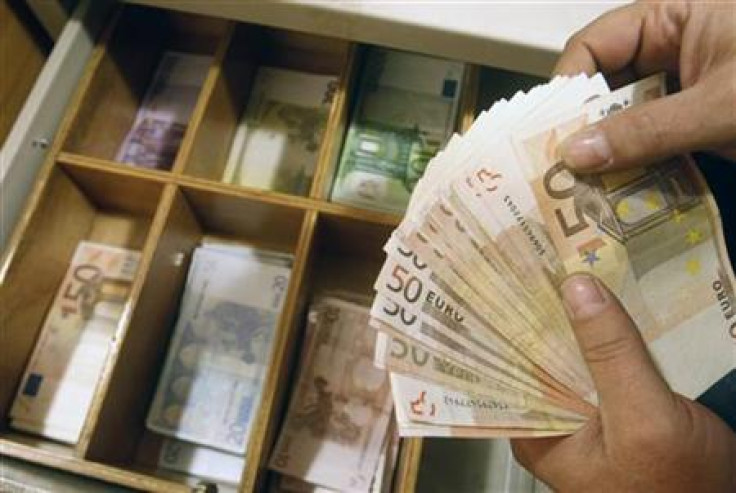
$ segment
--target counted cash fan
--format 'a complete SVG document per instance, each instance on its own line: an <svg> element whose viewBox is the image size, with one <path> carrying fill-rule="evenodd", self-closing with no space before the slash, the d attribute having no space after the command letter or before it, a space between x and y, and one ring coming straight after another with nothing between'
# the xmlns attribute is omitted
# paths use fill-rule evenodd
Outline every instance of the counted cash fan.
<svg viewBox="0 0 736 493"><path fill-rule="evenodd" d="M405 216L385 246L387 258L376 282L371 324L379 330L376 362L391 371L391 383L401 435L490 437L539 436L570 433L578 429L595 409L598 397L566 316L557 286L573 272L587 271L597 276L619 297L638 326L659 369L674 391L695 399L732 371L736 363L728 313L722 311L722 297L733 297L734 279L723 241L718 211L696 167L684 156L634 171L585 177L572 175L560 158L558 145L570 134L618 110L665 95L664 76L653 76L612 92L601 75L561 77L496 104L481 114L464 136L455 135L431 162L415 189Z"/></svg>

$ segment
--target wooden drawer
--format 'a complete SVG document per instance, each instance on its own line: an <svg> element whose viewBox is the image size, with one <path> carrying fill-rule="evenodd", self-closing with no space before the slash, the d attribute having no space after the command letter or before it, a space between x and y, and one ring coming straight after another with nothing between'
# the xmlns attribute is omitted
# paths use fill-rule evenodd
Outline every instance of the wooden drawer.
<svg viewBox="0 0 736 493"><path fill-rule="evenodd" d="M0 477L0 491L19 492L33 491L35 493L129 493L134 490L120 486L72 474L67 472L38 465L28 462L3 456L3 473Z"/></svg>
<svg viewBox="0 0 736 493"><path fill-rule="evenodd" d="M145 428L145 419L171 337L191 255L203 236L213 234L293 254L295 259L287 297L278 326L262 398L246 454L248 458L239 486L239 491L262 491L269 482L267 463L283 417L304 328L304 309L314 293L328 288L369 294L383 260L382 246L401 217L333 203L327 200L350 111L362 46L349 41L135 6L125 6L117 13L94 52L2 261L0 301L3 307L2 339L7 357L0 360L0 454L135 488L153 491L187 491L199 479L161 473L153 460L158 445L156 437ZM45 315L78 242L85 239L134 248L142 252L128 307L118 329L79 442L72 447L8 429L8 413ZM335 75L339 82L331 106L313 180L305 197L221 183L219 179L257 67L264 64ZM115 163L115 153L130 127L161 52L168 48L214 56L171 170L151 170ZM466 73L457 128L469 127L478 110L479 87L493 87L495 78L512 76L470 66ZM414 491L423 447L420 439L403 439L392 490Z"/></svg>

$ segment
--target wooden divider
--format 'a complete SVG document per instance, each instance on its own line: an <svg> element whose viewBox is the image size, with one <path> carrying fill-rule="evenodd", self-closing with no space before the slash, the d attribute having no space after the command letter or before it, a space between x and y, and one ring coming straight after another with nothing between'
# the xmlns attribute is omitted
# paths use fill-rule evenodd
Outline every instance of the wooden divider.
<svg viewBox="0 0 736 493"><path fill-rule="evenodd" d="M167 307L162 299L154 296L150 291L144 291L148 278L155 275L159 284L165 278L154 268L159 266L153 262L161 253L159 243L171 209L175 191L173 185L168 185L158 205L148 238L141 252L141 258L128 301L129 308L120 322L81 435L77 447L77 456L84 458L99 456L98 448L106 448L119 455L127 452L132 438L133 422L137 415L134 402L137 396L145 392L146 380L150 375L145 372L152 358L144 357L155 350L156 346L151 342L157 333L148 326L151 320L157 320L157 311ZM131 375L127 379L120 377L121 373ZM114 418L108 417L112 411Z"/></svg>
<svg viewBox="0 0 736 493"><path fill-rule="evenodd" d="M270 359L270 366L266 374L259 408L254 420L246 452L248 459L241 480L241 492L258 491L263 482L271 448L277 432L275 419L284 403L285 380L288 373L290 356L294 354L294 343L302 321L299 316L304 307L307 295L302 281L310 260L317 216L316 211L308 211L299 234L299 241L296 248L289 286L274 341Z"/></svg>
<svg viewBox="0 0 736 493"><path fill-rule="evenodd" d="M358 71L360 50L358 45L351 43L345 54L344 63L333 98L331 108L325 128L325 135L319 154L312 185L309 193L310 197L318 199L329 200L332 182L338 162L343 139L348 124L349 112L351 105L351 95L355 94L355 85Z"/></svg>

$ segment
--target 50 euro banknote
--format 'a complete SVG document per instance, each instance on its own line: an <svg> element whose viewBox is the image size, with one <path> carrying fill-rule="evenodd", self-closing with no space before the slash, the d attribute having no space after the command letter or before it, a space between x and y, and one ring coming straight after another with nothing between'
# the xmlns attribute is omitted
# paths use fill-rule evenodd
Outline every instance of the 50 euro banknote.
<svg viewBox="0 0 736 493"><path fill-rule="evenodd" d="M10 412L12 427L67 443L76 443L79 439L120 320L125 310L133 279L137 270L140 257L139 252L107 245L83 241L79 243L41 329L39 337L25 371L21 385Z"/></svg>
<svg viewBox="0 0 736 493"><path fill-rule="evenodd" d="M734 276L726 248L718 209L706 183L691 156L682 155L646 167L620 172L582 177L569 172L560 158L559 143L569 134L629 105L631 101L643 102L666 94L664 76L654 76L586 104L579 115L561 115L543 129L518 137L515 143L526 179L534 193L546 236L551 240L564 274L586 271L596 275L619 297L637 325L659 369L674 391L695 399L736 367L736 309L734 305Z"/></svg>
<svg viewBox="0 0 736 493"><path fill-rule="evenodd" d="M374 325L394 342L403 337L437 362L442 358L467 375L482 376L483 385L448 377L427 365L414 365L383 355L383 364L399 375L391 381L403 434L476 436L470 430L483 430L482 436L519 436L540 420L527 421L529 408L518 407L514 392L537 399L548 417L571 412L584 418L598 399L563 310L558 286L567 275L580 271L593 272L619 296L638 325L661 372L674 390L694 399L732 376L736 362L736 314L733 307L733 275L723 240L718 211L706 185L690 158L683 156L634 171L585 177L572 174L560 158L559 144L567 135L615 112L665 95L664 77L657 75L610 93L600 77L558 78L527 93L501 102L482 115L464 136L456 136L428 166L426 174L417 186L405 218L386 244L387 260L375 286L377 293L372 312ZM484 394L496 404L481 411L441 410L440 405L449 402L480 403ZM528 436L566 432L564 420L549 420ZM416 411L413 403L434 400L436 414L430 419ZM512 426L511 413L525 424Z"/></svg>

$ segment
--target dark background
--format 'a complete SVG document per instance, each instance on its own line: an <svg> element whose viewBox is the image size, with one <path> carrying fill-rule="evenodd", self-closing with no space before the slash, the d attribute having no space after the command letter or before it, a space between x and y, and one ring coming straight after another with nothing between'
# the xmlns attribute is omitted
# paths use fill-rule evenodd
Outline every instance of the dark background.
<svg viewBox="0 0 736 493"><path fill-rule="evenodd" d="M736 265L736 163L710 154L696 154L695 158L711 189L720 210L728 250L732 265ZM727 422L736 433L736 370L733 370L698 398L699 402L707 406ZM735 359L736 357L736 343L733 348Z"/></svg>

